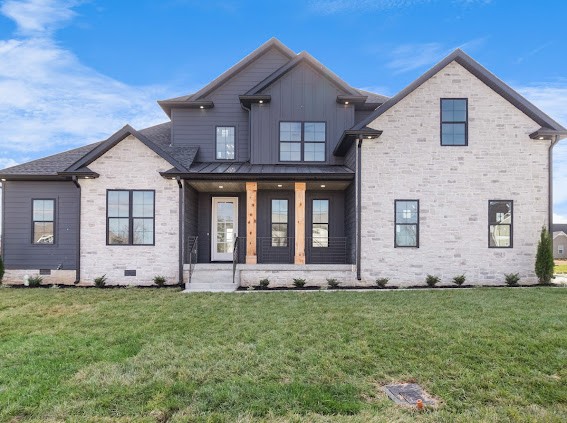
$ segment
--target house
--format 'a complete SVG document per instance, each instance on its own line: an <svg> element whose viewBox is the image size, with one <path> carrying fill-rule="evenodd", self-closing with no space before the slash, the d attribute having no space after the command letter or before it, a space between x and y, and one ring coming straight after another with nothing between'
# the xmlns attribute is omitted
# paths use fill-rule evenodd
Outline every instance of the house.
<svg viewBox="0 0 567 423"><path fill-rule="evenodd" d="M463 272L472 284L502 283L504 273L519 272L524 282L535 280L534 261L541 225L551 222L551 150L567 131L459 49L391 98L352 87L306 52L296 53L273 38L196 93L158 102L170 120L163 124L139 130L126 126L104 141L6 169L0 172L4 187L3 216L4 257L7 283L22 283L26 276L42 274L45 282L92 284L94 278L106 274L109 284L151 284L154 275L164 275L170 283L185 282L190 289L228 289L237 285L256 285L261 278L269 278L271 285L291 285L293 278L302 277L310 284L326 284L326 278L335 278L344 284L373 284L377 277L388 277L395 285L422 284L427 274L439 275L445 283Z"/></svg>
<svg viewBox="0 0 567 423"><path fill-rule="evenodd" d="M567 224L552 224L553 245L553 249L554 253L553 255L555 259L567 259Z"/></svg>

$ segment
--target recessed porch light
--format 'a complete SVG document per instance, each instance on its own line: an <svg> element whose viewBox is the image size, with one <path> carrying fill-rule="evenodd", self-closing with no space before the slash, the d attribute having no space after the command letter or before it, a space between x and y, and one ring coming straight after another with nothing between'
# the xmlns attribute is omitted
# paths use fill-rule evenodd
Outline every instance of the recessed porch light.
<svg viewBox="0 0 567 423"><path fill-rule="evenodd" d="M204 109L204 105L203 107L201 104L200 109Z"/></svg>
<svg viewBox="0 0 567 423"><path fill-rule="evenodd" d="M349 104L349 101L345 101L344 104L347 105Z"/></svg>
<svg viewBox="0 0 567 423"><path fill-rule="evenodd" d="M325 188L327 186L325 184L321 184L320 186L321 188Z"/></svg>
<svg viewBox="0 0 567 423"><path fill-rule="evenodd" d="M541 140L544 140L544 137L542 136L538 138Z"/></svg>
<svg viewBox="0 0 567 423"><path fill-rule="evenodd" d="M219 185L218 187L219 189L223 189L225 187L223 185Z"/></svg>
<svg viewBox="0 0 567 423"><path fill-rule="evenodd" d="M263 100L259 100L259 104L263 104Z"/></svg>
<svg viewBox="0 0 567 423"><path fill-rule="evenodd" d="M87 176L86 175L85 179L89 179L91 177Z"/></svg>
<svg viewBox="0 0 567 423"><path fill-rule="evenodd" d="M7 180L4 178L2 178L1 181L4 182Z"/></svg>
<svg viewBox="0 0 567 423"><path fill-rule="evenodd" d="M282 184L280 184L276 185L280 188L282 187Z"/></svg>
<svg viewBox="0 0 567 423"><path fill-rule="evenodd" d="M366 138L370 139L373 137L369 136Z"/></svg>

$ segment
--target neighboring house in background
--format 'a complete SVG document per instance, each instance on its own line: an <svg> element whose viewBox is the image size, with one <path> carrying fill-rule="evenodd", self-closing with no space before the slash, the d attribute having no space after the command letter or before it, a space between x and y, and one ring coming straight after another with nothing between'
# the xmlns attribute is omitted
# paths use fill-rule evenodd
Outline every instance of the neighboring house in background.
<svg viewBox="0 0 567 423"><path fill-rule="evenodd" d="M553 241L554 259L567 259L567 224L552 224L553 236Z"/></svg>
<svg viewBox="0 0 567 423"><path fill-rule="evenodd" d="M154 275L165 275L170 283L184 281L191 287L222 288L231 285L254 285L267 276L272 285L290 285L295 277L303 277L311 284L326 284L325 278L336 278L344 284L373 284L376 277L388 277L396 285L423 283L426 274L437 274L445 281L464 272L471 283L501 283L503 274L519 272L525 282L534 280L535 251L541 225L551 222L551 150L558 140L567 136L566 130L461 51L457 50L392 98L353 88L305 52L297 54L273 38L196 93L159 102L171 121L138 131L128 125L104 141L3 170L0 175L4 183L3 248L8 283L21 283L25 275L42 274L45 282L91 283L95 277L107 274L109 284L151 284Z"/></svg>

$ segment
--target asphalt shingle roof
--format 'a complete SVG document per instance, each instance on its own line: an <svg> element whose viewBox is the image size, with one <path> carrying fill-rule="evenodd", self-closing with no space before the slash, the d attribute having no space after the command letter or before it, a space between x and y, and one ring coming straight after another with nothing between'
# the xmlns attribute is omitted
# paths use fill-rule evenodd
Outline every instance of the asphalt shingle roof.
<svg viewBox="0 0 567 423"><path fill-rule="evenodd" d="M101 141L43 158L32 161L19 165L0 170L0 176L6 176L10 175L19 176L57 176L58 172L62 172L105 141ZM198 147L175 147L171 146L171 122L167 122L140 130L139 132L158 147L158 149L168 153L176 158L180 163L189 168L193 162L198 151Z"/></svg>

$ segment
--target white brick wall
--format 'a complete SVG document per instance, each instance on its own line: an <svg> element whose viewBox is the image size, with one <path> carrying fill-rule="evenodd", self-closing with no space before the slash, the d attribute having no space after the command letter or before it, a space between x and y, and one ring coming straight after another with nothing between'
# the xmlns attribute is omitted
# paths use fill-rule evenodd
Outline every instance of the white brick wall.
<svg viewBox="0 0 567 423"><path fill-rule="evenodd" d="M93 278L106 274L108 279L107 284L152 284L153 277L158 274L166 277L168 283L178 283L179 243L179 189L176 181L162 178L158 173L172 168L169 163L132 136L128 136L105 154L88 166L100 175L98 179L81 180L81 283L93 283ZM155 190L155 246L106 246L106 189L142 189ZM136 269L137 277L124 277L124 269Z"/></svg>
<svg viewBox="0 0 567 423"><path fill-rule="evenodd" d="M541 127L513 106L458 64L453 62L373 122L370 127L383 130L382 136L375 140L364 140L362 149L362 270L364 280L391 277L391 285L423 284L426 273L437 275L446 281L464 272L470 282L503 283L503 273L519 272L525 282L533 281L536 248L541 226L547 223L548 203L548 141L531 140L527 135ZM444 97L468 97L469 122L467 147L440 147L440 99ZM489 199L514 200L514 247L510 249L488 249L488 203ZM420 248L394 248L394 199L420 199Z"/></svg>

